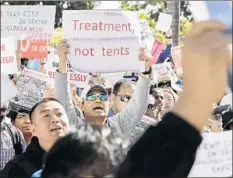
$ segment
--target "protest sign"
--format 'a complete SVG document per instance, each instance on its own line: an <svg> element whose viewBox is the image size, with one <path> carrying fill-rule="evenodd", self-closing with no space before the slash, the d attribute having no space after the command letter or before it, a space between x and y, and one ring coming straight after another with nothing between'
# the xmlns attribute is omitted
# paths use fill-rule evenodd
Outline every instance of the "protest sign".
<svg viewBox="0 0 233 178"><path fill-rule="evenodd" d="M171 52L172 59L175 67L175 69L177 72L178 73L182 72L182 63L181 54L182 46L175 46L177 47L172 47Z"/></svg>
<svg viewBox="0 0 233 178"><path fill-rule="evenodd" d="M151 52L153 57L152 64L156 64L162 51L164 46L163 47L163 43L158 40L155 40L153 45L152 50Z"/></svg>
<svg viewBox="0 0 233 178"><path fill-rule="evenodd" d="M149 126L157 124L157 121L155 119L148 117L144 115L142 118L135 127L131 133L129 137L129 142L132 144L134 144L143 134L149 127Z"/></svg>
<svg viewBox="0 0 233 178"><path fill-rule="evenodd" d="M9 107L13 110L18 111L19 109L23 109L28 111L32 110L30 109L43 98L44 94L47 84L47 75L46 75L42 73L30 70L29 70L25 68L22 72L18 78L17 83L17 91L16 95L12 98L9 104Z"/></svg>
<svg viewBox="0 0 233 178"><path fill-rule="evenodd" d="M7 37L5 38L1 38L1 73L11 74L19 72L18 71L17 60L16 55L15 42L15 38L13 37Z"/></svg>
<svg viewBox="0 0 233 178"><path fill-rule="evenodd" d="M86 86L90 77L89 74L90 73L82 73L75 71L71 69L69 69L68 76L68 81L73 84L77 87L78 87L82 88ZM46 66L46 74L48 75L48 79L51 84L54 83L54 78L55 80L57 70L59 66L59 59L57 55L51 54L49 55L48 56Z"/></svg>
<svg viewBox="0 0 233 178"><path fill-rule="evenodd" d="M10 79L8 75L9 74L3 73L1 71L1 108L10 101L11 97L13 97L16 92L16 87L12 80L10 80Z"/></svg>
<svg viewBox="0 0 233 178"><path fill-rule="evenodd" d="M55 10L56 10L55 6L20 6L16 5L12 6L5 5L1 7L1 37L15 36L16 40L22 40L21 47L21 58L28 57L26 58L33 57L37 57L42 58L47 57L48 51L47 46L48 42L51 38L54 29L55 15Z"/></svg>
<svg viewBox="0 0 233 178"><path fill-rule="evenodd" d="M198 150L197 151L196 159L191 171L189 175L189 177L228 177L232 176L232 131L223 131L225 132L217 133L204 133L203 136L203 140Z"/></svg>
<svg viewBox="0 0 233 178"><path fill-rule="evenodd" d="M89 73L82 73L75 71L71 72L68 72L68 81L73 84L77 87L80 88L85 88L88 84L88 82L91 76L90 77Z"/></svg>
<svg viewBox="0 0 233 178"><path fill-rule="evenodd" d="M121 11L97 11L63 11L63 38L67 39L69 40L70 48L69 59L73 67L80 72L106 72L108 73L113 72L136 71L144 71L145 69L144 62L140 62L138 58L140 45L140 27L137 15L136 13L134 14ZM131 65L125 65L126 63Z"/></svg>
<svg viewBox="0 0 233 178"><path fill-rule="evenodd" d="M167 76L171 76L171 78L174 74L175 75L171 66L171 63L170 62L166 62L166 63L157 64L153 64L152 66L153 74L154 76L152 77L156 80L162 77Z"/></svg>
<svg viewBox="0 0 233 178"><path fill-rule="evenodd" d="M150 29L149 23L148 20L142 19L140 19L141 35L142 46L145 47L150 51L152 50L153 44L155 40L154 35Z"/></svg>
<svg viewBox="0 0 233 178"><path fill-rule="evenodd" d="M160 13L159 16L158 21L156 25L156 30L163 31L161 32L166 32L171 28L172 20L172 15L167 14L163 13Z"/></svg>

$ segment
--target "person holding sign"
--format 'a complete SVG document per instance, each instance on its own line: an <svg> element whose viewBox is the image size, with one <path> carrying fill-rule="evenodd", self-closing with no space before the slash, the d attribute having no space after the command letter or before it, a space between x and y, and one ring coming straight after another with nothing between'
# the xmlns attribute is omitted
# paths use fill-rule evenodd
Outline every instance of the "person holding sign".
<svg viewBox="0 0 233 178"><path fill-rule="evenodd" d="M87 90L83 96L82 104L81 108L84 114L86 121L91 124L96 124L101 125L106 120L108 125L113 128L127 136L131 132L134 127L140 120L145 112L147 107L150 84L152 56L143 48L141 48L140 51L139 59L145 62L145 69L148 71L145 73L141 73L138 81L136 87L135 91L128 105L118 114L107 120L107 113L109 110L109 97L105 90L104 86L98 85L89 86ZM69 51L69 45L67 40L61 40L57 47L57 53L59 57L59 68L55 80L55 94L56 98L60 100L66 107L66 111L70 120L70 125L74 124L76 125L83 124L83 122L77 115L74 109L68 84L67 83L67 54Z"/></svg>
<svg viewBox="0 0 233 178"><path fill-rule="evenodd" d="M232 58L227 48L230 39L222 35L221 31L227 28L220 22L212 20L196 23L193 28L185 40L182 54L184 74L183 72L184 86L185 90L181 94L180 99L171 112L167 113L159 123L155 127L151 126L130 150L123 162L118 168L115 178L126 177L188 177L190 171L195 160L196 151L202 141L201 134L208 120L211 116L213 103L218 102L225 92L227 85L227 66L232 63Z"/></svg>

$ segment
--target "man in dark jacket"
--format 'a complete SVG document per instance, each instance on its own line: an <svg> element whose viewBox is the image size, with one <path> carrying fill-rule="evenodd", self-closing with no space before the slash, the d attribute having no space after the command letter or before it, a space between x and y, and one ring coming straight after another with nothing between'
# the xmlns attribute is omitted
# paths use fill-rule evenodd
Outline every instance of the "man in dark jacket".
<svg viewBox="0 0 233 178"><path fill-rule="evenodd" d="M4 168L0 173L1 178L25 178L31 177L33 173L42 168L43 155L53 146L57 139L65 135L69 128L68 118L64 109L60 102L55 99L51 98L46 98L41 101L34 106L33 107L29 115L33 126L33 135L36 135L32 139L25 152L8 162Z"/></svg>

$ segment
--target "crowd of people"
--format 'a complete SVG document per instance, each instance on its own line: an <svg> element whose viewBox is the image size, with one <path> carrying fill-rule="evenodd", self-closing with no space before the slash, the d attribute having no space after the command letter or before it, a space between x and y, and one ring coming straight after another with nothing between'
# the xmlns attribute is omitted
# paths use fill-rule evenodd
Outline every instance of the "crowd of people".
<svg viewBox="0 0 233 178"><path fill-rule="evenodd" d="M62 178L86 177L90 176L97 177L187 177L194 163L197 150L202 141L202 133L222 132L232 130L233 126L232 96L231 89L227 90L227 67L232 64L230 52L223 47L230 43L229 39L220 33L226 28L221 22L211 20L195 23L185 40L182 52L182 65L183 75L177 74L173 67L177 80L168 77L153 79L152 56L146 48L139 48L139 60L145 61L145 72L139 73L132 79L120 78L116 83L112 83L98 73L90 73L90 78L85 88L78 88L70 84L67 78L69 68L67 55L69 51L69 41L64 39L59 42L56 47L56 53L59 58L59 65L57 69L54 85L47 85L43 99L30 108L30 112L23 109L13 110L8 104L14 93L7 98L7 102L1 104L0 178L13 178L34 177L49 178L53 177ZM167 35L168 45L158 59L157 64L169 63L173 68L171 53L172 41L171 37ZM0 88L17 86L17 76L0 74L2 78L7 78L9 85L2 83ZM40 59L40 72L45 73L46 69L46 59ZM27 68L27 59L21 59L21 69ZM154 122L147 125L142 122L142 118L148 118Z"/></svg>

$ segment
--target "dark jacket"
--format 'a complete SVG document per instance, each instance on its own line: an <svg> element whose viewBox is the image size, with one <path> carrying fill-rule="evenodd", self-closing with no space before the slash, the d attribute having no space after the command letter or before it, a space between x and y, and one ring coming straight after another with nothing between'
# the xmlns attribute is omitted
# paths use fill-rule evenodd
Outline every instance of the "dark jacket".
<svg viewBox="0 0 233 178"><path fill-rule="evenodd" d="M15 158L8 162L2 171L0 171L0 177L3 178L27 178L31 177L33 173L42 168L42 166L43 156L45 152L40 146L37 137L33 137L25 152L24 153L20 155L15 157Z"/></svg>
<svg viewBox="0 0 233 178"><path fill-rule="evenodd" d="M115 174L117 178L124 177L166 177L176 177L182 178L188 176L194 162L197 149L201 142L202 138L199 132L193 127L188 123L181 118L176 115L172 113L168 113L163 117L162 121L155 126L151 126L137 142L133 146L128 153L126 158L120 166Z"/></svg>

